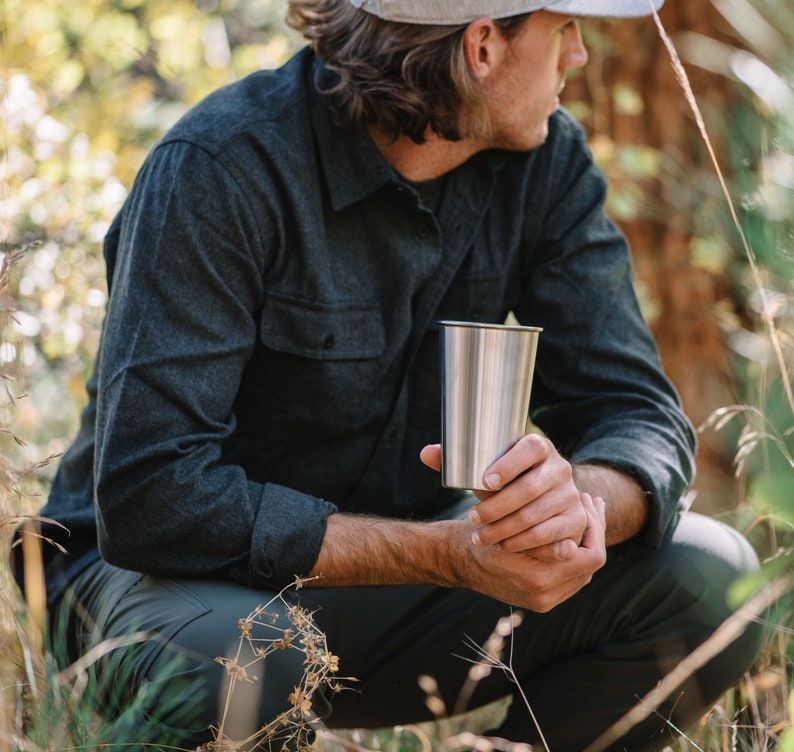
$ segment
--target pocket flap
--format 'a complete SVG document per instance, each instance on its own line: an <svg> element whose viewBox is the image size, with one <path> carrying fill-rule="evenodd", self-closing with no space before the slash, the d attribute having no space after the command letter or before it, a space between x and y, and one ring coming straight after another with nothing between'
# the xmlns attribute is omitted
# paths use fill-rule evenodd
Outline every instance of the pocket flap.
<svg viewBox="0 0 794 752"><path fill-rule="evenodd" d="M277 351L309 358L333 360L376 358L385 350L385 332L381 310L377 305L365 303L324 304L272 293L266 297L261 318L261 340L266 347Z"/></svg>

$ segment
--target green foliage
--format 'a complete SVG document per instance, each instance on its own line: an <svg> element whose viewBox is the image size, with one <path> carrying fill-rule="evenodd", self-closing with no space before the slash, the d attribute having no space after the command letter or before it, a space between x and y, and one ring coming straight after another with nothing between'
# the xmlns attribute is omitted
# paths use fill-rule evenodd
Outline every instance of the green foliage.
<svg viewBox="0 0 794 752"><path fill-rule="evenodd" d="M719 212L720 221L711 245L725 263L742 305L728 324L727 336L735 351L736 381L742 404L756 409L743 411L745 426L741 435L737 467L748 479L748 497L753 508L772 522L777 543L790 548L794 523L794 504L790 490L794 482L794 409L791 390L791 374L794 367L794 135L790 124L794 118L794 10L784 2L733 0L722 7L744 45L739 49L721 45L717 55L712 41L710 66L719 61L720 72L737 82L737 92L719 135L727 157L740 220L750 248L749 256L740 242L726 207ZM693 58L700 59L691 38L687 46Z"/></svg>
<svg viewBox="0 0 794 752"><path fill-rule="evenodd" d="M0 22L3 50L0 96L4 122L0 168L0 250L7 251L37 242L15 268L12 294L20 310L9 319L0 296L0 373L9 385L9 401L22 389L6 378L24 369L30 396L3 410L3 426L14 424L28 446L19 446L3 433L0 458L16 457L26 467L64 449L73 434L85 382L95 351L107 296L100 242L152 143L191 105L208 92L251 71L281 63L299 42L283 28L284 1L274 0L5 0ZM723 277L732 289L731 302L718 315L733 350L738 405L729 425L739 424L738 468L746 482L747 500L739 522L768 561L766 576L779 577L793 570L794 409L784 387L794 365L794 96L794 9L788 0L713 0L735 32L735 46L690 33L675 40L686 62L719 73L734 86L728 111L706 110L711 137L718 142L755 265L750 263L711 170L690 171L668 191L668 214L686 216L692 230L691 263ZM90 710L95 693L110 690L97 684L89 671L67 678L48 661L40 677L22 668L27 693L33 692L37 716L27 719L31 743L50 749L53 742L90 748L109 738L131 742L152 738L153 728L140 724L142 706L133 705L111 728ZM665 179L672 169L660 151L596 138L592 149L612 180L609 210L618 219L632 220L649 211L639 181ZM649 94L618 83L609 93L617 114L639 115ZM790 673L794 659L790 640L781 640L764 659ZM603 59L613 55L612 42L596 28L585 28L588 46ZM778 602L769 617L782 635L792 622L791 598ZM789 728L780 741L780 752L794 752L794 732ZM737 584L736 599L746 597L759 583ZM590 116L581 103L572 104L576 115ZM794 696L791 692L788 718L794 717Z"/></svg>
<svg viewBox="0 0 794 752"><path fill-rule="evenodd" d="M42 677L27 676L28 682L19 686L18 707L36 708L26 717L25 735L29 748L41 750L73 749L107 749L156 744L145 749L164 749L179 742L181 729L194 726L193 709L199 688L185 680L180 687L175 684L172 677L179 672L179 664L175 661L133 695L125 691L132 670L131 651L136 643L145 639L145 635L131 635L129 639L98 647L96 661L85 661L85 665L69 664L62 655L57 661L52 653L46 653ZM53 639L54 653L60 653L64 638ZM97 710L102 706L115 709L114 713L104 715ZM99 661L104 664L103 672L96 672Z"/></svg>
<svg viewBox="0 0 794 752"><path fill-rule="evenodd" d="M192 104L212 90L258 68L279 65L299 43L282 24L286 4L277 0L92 0L5 0L1 25L3 50L0 102L5 119L1 172L3 184L0 240L6 249L40 241L16 270L13 290L19 312L0 355L0 369L24 368L32 397L15 414L19 433L29 441L21 457L27 463L63 450L73 435L87 377L97 345L107 295L100 241L123 201L140 164L156 139Z"/></svg>

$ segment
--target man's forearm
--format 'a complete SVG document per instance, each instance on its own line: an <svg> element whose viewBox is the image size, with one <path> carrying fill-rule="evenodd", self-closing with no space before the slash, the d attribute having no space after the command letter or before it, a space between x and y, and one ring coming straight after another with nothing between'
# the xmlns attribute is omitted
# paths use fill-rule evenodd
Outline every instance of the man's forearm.
<svg viewBox="0 0 794 752"><path fill-rule="evenodd" d="M537 559L526 551L507 552L496 546L477 546L472 541L472 523L468 520L414 522L337 513L330 515L319 557L308 576L318 578L307 583L313 587L387 586L409 584L467 588L518 607L536 611L546 611L568 598L588 583L593 573L605 562L603 502L591 500L585 493L582 500L589 522L582 543L573 556L565 561L548 562Z"/></svg>
<svg viewBox="0 0 794 752"><path fill-rule="evenodd" d="M454 582L448 568L451 540L457 540L460 545L468 545L467 532L462 529L465 523L458 521L418 522L337 513L330 516L320 553L310 575L318 577L316 586L323 587L422 584L452 586ZM453 527L461 528L456 532Z"/></svg>
<svg viewBox="0 0 794 752"><path fill-rule="evenodd" d="M606 506L606 545L611 546L621 543L639 534L643 528L649 516L649 501L646 493L633 478L615 469L600 465L580 465L572 467L574 482L579 490L604 499Z"/></svg>

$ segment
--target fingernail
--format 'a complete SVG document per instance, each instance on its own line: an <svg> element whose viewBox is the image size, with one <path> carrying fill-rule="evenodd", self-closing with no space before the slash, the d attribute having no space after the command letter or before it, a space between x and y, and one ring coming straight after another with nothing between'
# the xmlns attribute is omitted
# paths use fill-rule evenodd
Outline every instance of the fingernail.
<svg viewBox="0 0 794 752"><path fill-rule="evenodd" d="M478 512L475 508L471 508L468 513L469 519L474 525L481 525L481 520L480 516Z"/></svg>
<svg viewBox="0 0 794 752"><path fill-rule="evenodd" d="M501 476L497 473L493 473L486 476L485 481L486 485L491 489L498 489L501 485Z"/></svg>
<svg viewBox="0 0 794 752"><path fill-rule="evenodd" d="M481 538L477 532L473 532L471 536L472 543L476 546L481 546L482 544Z"/></svg>

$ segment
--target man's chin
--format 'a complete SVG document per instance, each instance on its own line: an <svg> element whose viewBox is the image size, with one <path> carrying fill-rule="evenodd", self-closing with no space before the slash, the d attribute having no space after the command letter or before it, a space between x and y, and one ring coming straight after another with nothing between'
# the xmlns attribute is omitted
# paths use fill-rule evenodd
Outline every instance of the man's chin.
<svg viewBox="0 0 794 752"><path fill-rule="evenodd" d="M526 152L531 151L543 145L548 138L549 132L547 124L542 131L543 132L531 135L519 142L509 143L502 147L505 151Z"/></svg>

